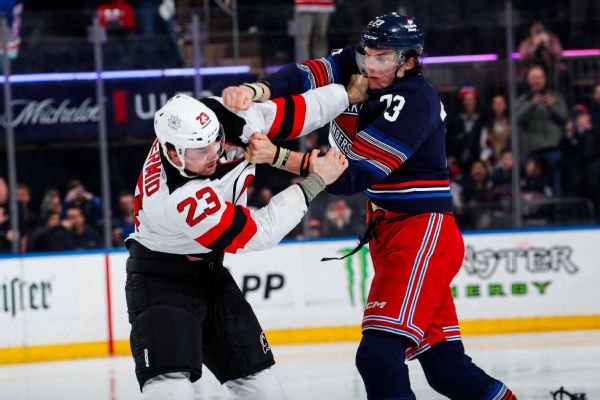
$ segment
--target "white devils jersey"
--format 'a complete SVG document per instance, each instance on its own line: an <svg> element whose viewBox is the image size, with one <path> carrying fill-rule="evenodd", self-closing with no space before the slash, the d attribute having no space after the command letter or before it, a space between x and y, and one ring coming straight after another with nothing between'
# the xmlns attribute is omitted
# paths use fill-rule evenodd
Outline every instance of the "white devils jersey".
<svg viewBox="0 0 600 400"><path fill-rule="evenodd" d="M232 147L220 160L215 174L208 178L184 178L165 158L156 139L146 159L136 187L134 219L137 230L127 238L135 240L151 250L175 254L196 254L218 251L234 253L265 249L275 245L300 222L307 209L306 201L301 188L297 185L291 186L273 197L269 204L258 210L250 210L246 207L247 199L247 189L255 175L255 167L242 158L242 147ZM222 100L216 97L200 100L214 111L224 128L227 142L242 145L256 132L263 133L274 139L290 138L309 133L329 122L349 105L345 88L338 85L329 85L303 94L261 103L255 103L247 110L235 114L222 106Z"/></svg>

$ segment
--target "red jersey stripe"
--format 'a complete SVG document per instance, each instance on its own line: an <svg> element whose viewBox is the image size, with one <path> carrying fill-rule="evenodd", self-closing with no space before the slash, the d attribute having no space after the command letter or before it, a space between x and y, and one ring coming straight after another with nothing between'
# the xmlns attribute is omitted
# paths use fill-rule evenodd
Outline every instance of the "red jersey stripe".
<svg viewBox="0 0 600 400"><path fill-rule="evenodd" d="M373 155L365 150L365 149L359 146L356 146L356 142L355 145L352 150L355 153L360 156L364 157L368 160L373 160L381 163L391 170L394 170L396 167L393 165L388 161L388 162L377 155Z"/></svg>
<svg viewBox="0 0 600 400"><path fill-rule="evenodd" d="M304 126L306 115L306 102L304 97L300 95L294 95L291 97L295 105L295 110L293 118L294 118L293 125L291 132L287 139L291 139L295 138L299 136Z"/></svg>
<svg viewBox="0 0 600 400"><path fill-rule="evenodd" d="M232 203L226 202L227 206L218 223L202 235L196 238L195 241L201 245L207 248L213 243L231 226L233 219L235 207Z"/></svg>
<svg viewBox="0 0 600 400"><path fill-rule="evenodd" d="M271 139L279 133L284 116L285 104L286 99L282 97L271 100L276 104L276 113L275 118L267 135Z"/></svg>
<svg viewBox="0 0 600 400"><path fill-rule="evenodd" d="M311 70L315 78L315 82L317 87L321 87L325 85L326 80L322 72L317 64L317 61L313 60L308 60L304 62Z"/></svg>
<svg viewBox="0 0 600 400"><path fill-rule="evenodd" d="M377 147L368 142L360 137L356 137L354 144L355 148L357 146L363 149L363 151L367 152L372 155L371 159L372 158L381 162L385 164L393 170L399 167L402 163L401 159L396 156Z"/></svg>
<svg viewBox="0 0 600 400"><path fill-rule="evenodd" d="M233 240L231 244L224 249L225 252L232 253L236 253L240 249L244 248L247 244L257 232L257 227L256 223L250 214L250 210L243 206L239 206L247 217L247 221L245 226L238 236Z"/></svg>

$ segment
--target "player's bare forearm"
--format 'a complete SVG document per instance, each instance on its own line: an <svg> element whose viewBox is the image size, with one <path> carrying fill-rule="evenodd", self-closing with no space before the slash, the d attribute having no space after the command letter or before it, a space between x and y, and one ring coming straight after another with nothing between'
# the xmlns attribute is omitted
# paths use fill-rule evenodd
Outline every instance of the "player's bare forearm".
<svg viewBox="0 0 600 400"><path fill-rule="evenodd" d="M283 168L283 169L287 171L295 174L300 175L301 166L305 153L298 152L294 151L290 151L290 154L288 160Z"/></svg>

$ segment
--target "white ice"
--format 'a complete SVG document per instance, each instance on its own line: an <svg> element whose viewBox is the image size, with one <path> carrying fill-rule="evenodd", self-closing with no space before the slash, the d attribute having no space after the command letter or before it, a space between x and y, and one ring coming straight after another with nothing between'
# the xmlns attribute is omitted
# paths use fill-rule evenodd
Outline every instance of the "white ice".
<svg viewBox="0 0 600 400"><path fill-rule="evenodd" d="M491 375L505 382L515 393L520 400L553 399L549 392L563 386L570 392L585 392L589 400L600 399L600 331L570 332L466 337L464 341L468 353L478 365ZM0 366L0 400L128 400L140 398L133 370L133 360L129 357L106 358ZM277 363L276 368L290 400L307 400L322 399L351 400L366 399L362 382L354 366L354 353L358 343L308 344L307 345L273 346ZM225 400L229 398L226 390L220 386L213 376L205 369L203 378L197 383L197 400ZM419 364L415 361L409 363L412 386L418 399L435 400L444 398L428 387Z"/></svg>

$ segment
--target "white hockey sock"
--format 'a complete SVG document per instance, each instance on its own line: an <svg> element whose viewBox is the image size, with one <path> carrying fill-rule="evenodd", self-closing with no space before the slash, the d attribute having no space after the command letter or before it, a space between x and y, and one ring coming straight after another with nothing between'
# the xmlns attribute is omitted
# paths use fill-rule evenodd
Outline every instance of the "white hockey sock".
<svg viewBox="0 0 600 400"><path fill-rule="evenodd" d="M194 389L189 377L189 373L185 372L172 372L154 377L145 382L142 391L141 400L194 400Z"/></svg>
<svg viewBox="0 0 600 400"><path fill-rule="evenodd" d="M248 377L225 382L225 385L233 396L233 400L282 400L286 398L280 381L272 368L268 368Z"/></svg>

